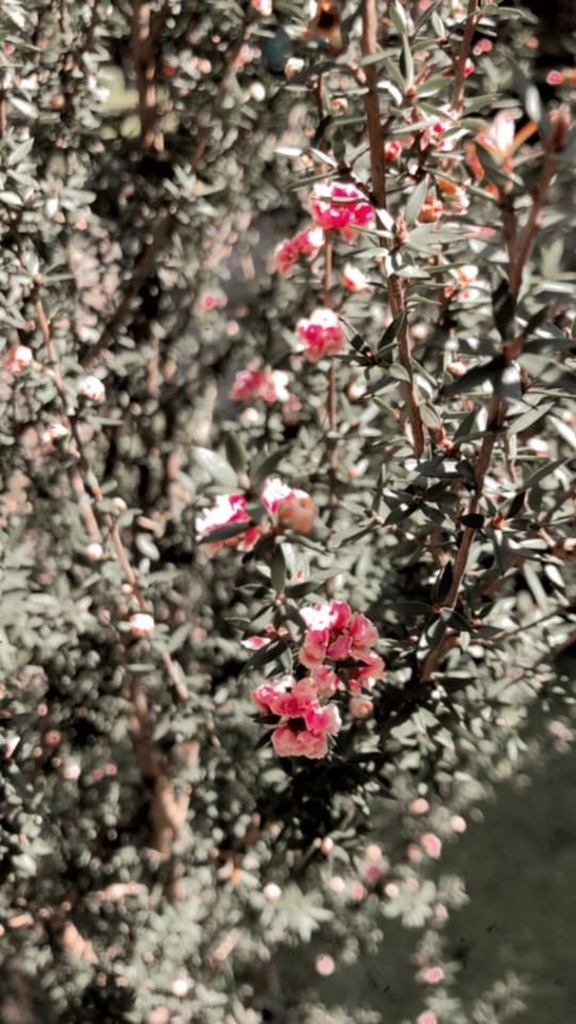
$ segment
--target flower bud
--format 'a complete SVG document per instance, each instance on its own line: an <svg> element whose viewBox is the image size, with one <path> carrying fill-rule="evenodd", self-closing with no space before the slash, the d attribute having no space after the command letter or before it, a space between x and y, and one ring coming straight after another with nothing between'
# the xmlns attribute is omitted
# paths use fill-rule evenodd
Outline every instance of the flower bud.
<svg viewBox="0 0 576 1024"><path fill-rule="evenodd" d="M129 625L131 634L136 637L143 638L151 636L154 630L155 626L154 618L148 614L139 612L132 615L129 620Z"/></svg>

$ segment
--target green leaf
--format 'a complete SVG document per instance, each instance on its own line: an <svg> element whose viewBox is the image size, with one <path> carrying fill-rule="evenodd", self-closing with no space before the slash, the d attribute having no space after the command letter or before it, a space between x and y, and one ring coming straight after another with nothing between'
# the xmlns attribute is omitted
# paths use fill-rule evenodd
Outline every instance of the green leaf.
<svg viewBox="0 0 576 1024"><path fill-rule="evenodd" d="M225 434L224 440L228 462L235 472L239 474L246 472L247 463L246 452L238 433L230 431Z"/></svg>
<svg viewBox="0 0 576 1024"><path fill-rule="evenodd" d="M277 469L282 460L290 452L290 447L287 444L271 452L267 452L258 457L252 465L250 471L251 480L256 488L260 488L263 484L266 478Z"/></svg>
<svg viewBox="0 0 576 1024"><path fill-rule="evenodd" d="M413 188L410 194L406 205L405 212L406 223L410 226L416 223L419 214L428 191L429 183L429 176L425 175L423 179Z"/></svg>
<svg viewBox="0 0 576 1024"><path fill-rule="evenodd" d="M222 486L227 489L236 489L238 486L238 478L236 473L227 460L217 453L206 448L194 446L192 450L193 456L195 460L208 474L213 482Z"/></svg>
<svg viewBox="0 0 576 1024"><path fill-rule="evenodd" d="M274 589L278 594L283 593L285 586L287 572L282 546L278 545L274 553L271 564L271 581Z"/></svg>
<svg viewBox="0 0 576 1024"><path fill-rule="evenodd" d="M513 435L526 430L548 414L555 407L555 403L545 403L529 409L524 413L514 418L507 423L507 429L509 434Z"/></svg>

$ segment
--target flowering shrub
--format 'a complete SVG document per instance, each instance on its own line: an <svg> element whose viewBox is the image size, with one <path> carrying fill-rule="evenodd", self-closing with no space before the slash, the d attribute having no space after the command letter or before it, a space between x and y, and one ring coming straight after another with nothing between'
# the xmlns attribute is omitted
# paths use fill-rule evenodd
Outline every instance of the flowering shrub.
<svg viewBox="0 0 576 1024"><path fill-rule="evenodd" d="M482 867L480 827L468 828L495 782L570 748L575 733L567 662L573 647L574 266L574 78L566 50L554 70L538 68L535 20L518 10L473 0L324 2L311 12L285 3L105 6L70 0L52 6L8 0L0 12L1 318L0 666L2 742L0 1019L228 1024L402 1021L421 1024L511 1019L531 999L538 1019L549 1020L567 988L546 982L538 922L539 947L519 952L505 913L481 923L473 987L468 984L460 922L468 894L449 859L470 848L469 872ZM488 904L514 838L493 843L498 859L480 903Z"/></svg>

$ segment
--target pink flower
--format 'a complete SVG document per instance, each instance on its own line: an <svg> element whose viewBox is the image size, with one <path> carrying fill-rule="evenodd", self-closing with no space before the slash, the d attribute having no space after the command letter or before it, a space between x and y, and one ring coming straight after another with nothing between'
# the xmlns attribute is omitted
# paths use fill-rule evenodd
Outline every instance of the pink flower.
<svg viewBox="0 0 576 1024"><path fill-rule="evenodd" d="M362 271L350 264L346 264L343 271L343 284L348 290L354 293L362 292L371 289L366 277Z"/></svg>
<svg viewBox="0 0 576 1024"><path fill-rule="evenodd" d="M324 243L324 233L322 229L318 227L309 227L298 233L294 239L300 253L305 256L314 257L322 247Z"/></svg>
<svg viewBox="0 0 576 1024"><path fill-rule="evenodd" d="M306 358L315 363L325 356L338 354L342 351L345 341L345 334L344 329L336 313L328 308L318 308L311 313L310 319L301 319L296 326L297 334L304 343Z"/></svg>
<svg viewBox="0 0 576 1024"><path fill-rule="evenodd" d="M333 182L315 185L310 200L310 208L315 224L325 230L347 230L370 226L374 221L375 216L373 207L366 199L365 195L352 183Z"/></svg>
<svg viewBox="0 0 576 1024"><path fill-rule="evenodd" d="M401 143L397 140L389 140L384 145L384 155L387 162L393 162L397 160L401 153L402 149Z"/></svg>
<svg viewBox="0 0 576 1024"><path fill-rule="evenodd" d="M246 498L241 495L219 495L213 508L204 510L201 516L196 519L196 530L201 541L214 530L237 523L252 523L251 518L246 510ZM212 555L223 547L237 547L242 550L247 551L251 550L257 541L260 534L259 526L251 525L243 532L223 540L219 540L206 544L207 552Z"/></svg>
<svg viewBox="0 0 576 1024"><path fill-rule="evenodd" d="M361 663L349 669L349 685L353 694L357 696L363 684L381 678L384 673L384 665L382 659L370 649L378 641L378 631L369 618L361 613L352 612L349 603L340 601L333 601L328 604L324 604L302 609L301 615L308 627L299 654L300 662L315 671L326 660L337 662L352 659Z"/></svg>
<svg viewBox="0 0 576 1024"><path fill-rule="evenodd" d="M153 633L155 626L154 618L148 614L139 612L132 615L129 620L130 631L133 636L141 638L148 637Z"/></svg>
<svg viewBox="0 0 576 1024"><path fill-rule="evenodd" d="M320 759L326 756L328 752L328 739L326 733L303 730L296 731L288 724L278 725L272 734L272 746L279 757L305 757L311 759Z"/></svg>
<svg viewBox="0 0 576 1024"><path fill-rule="evenodd" d="M335 672L326 665L320 665L311 670L311 677L319 695L327 697L334 695L339 688L340 682Z"/></svg>
<svg viewBox="0 0 576 1024"><path fill-rule="evenodd" d="M422 970L418 975L418 979L423 982L432 985L438 984L444 980L445 975L443 969L440 967L429 967Z"/></svg>
<svg viewBox="0 0 576 1024"><path fill-rule="evenodd" d="M273 8L272 4L272 0L251 0L251 5L261 16L266 17L271 17Z"/></svg>
<svg viewBox="0 0 576 1024"><path fill-rule="evenodd" d="M283 371L257 368L248 368L237 373L230 393L230 398L236 401L251 401L257 399L263 399L269 404L276 402L287 402L291 396L288 390L289 375Z"/></svg>
<svg viewBox="0 0 576 1024"><path fill-rule="evenodd" d="M334 973L336 966L334 959L329 954L322 954L317 956L315 962L316 972L322 976L329 976Z"/></svg>
<svg viewBox="0 0 576 1024"><path fill-rule="evenodd" d="M351 696L348 706L348 710L352 717L361 720L367 718L372 714L374 707L373 701L368 698L360 696Z"/></svg>
<svg viewBox="0 0 576 1024"><path fill-rule="evenodd" d="M274 270L284 276L288 274L296 262L299 256L299 250L294 239L285 239L275 249L273 260Z"/></svg>
<svg viewBox="0 0 576 1024"><path fill-rule="evenodd" d="M315 759L326 756L328 749L328 737L337 734L342 726L338 709L334 704L320 704L318 692L313 680L309 677L296 681L290 676L285 676L272 683L263 683L252 693L252 700L262 714L279 716L279 722L272 727L272 744L278 756L302 756Z"/></svg>
<svg viewBox="0 0 576 1024"><path fill-rule="evenodd" d="M317 254L324 242L324 234L321 228L315 227L305 229L292 238L284 240L276 247L273 260L274 269L283 276L287 275L298 260L301 255L312 258Z"/></svg>
<svg viewBox="0 0 576 1024"><path fill-rule="evenodd" d="M78 385L77 391L78 395L98 404L104 401L106 396L105 384L97 377L92 374L81 379Z"/></svg>
<svg viewBox="0 0 576 1024"><path fill-rule="evenodd" d="M442 215L443 211L443 206L442 201L431 196L427 196L424 201L417 219L419 223L432 223L438 221Z"/></svg>
<svg viewBox="0 0 576 1024"><path fill-rule="evenodd" d="M262 503L272 517L279 525L290 528L299 533L309 533L313 527L316 515L316 507L309 494L303 490L292 488L284 484L277 478L269 478L266 483L260 499Z"/></svg>
<svg viewBox="0 0 576 1024"><path fill-rule="evenodd" d="M425 833L420 840L421 845L427 855L434 859L438 859L441 855L442 849L442 843L439 837L432 833Z"/></svg>
<svg viewBox="0 0 576 1024"><path fill-rule="evenodd" d="M230 398L236 401L249 401L255 398L262 397L263 392L268 383L268 374L263 370L247 369L238 372L235 377L233 385L230 393Z"/></svg>
<svg viewBox="0 0 576 1024"><path fill-rule="evenodd" d="M33 358L33 352L28 346L18 345L10 348L6 354L5 359L5 367L8 373L12 374L19 373L31 365Z"/></svg>
<svg viewBox="0 0 576 1024"><path fill-rule="evenodd" d="M265 885L263 891L264 896L268 901L273 903L278 901L282 894L282 889L276 883L270 882Z"/></svg>
<svg viewBox="0 0 576 1024"><path fill-rule="evenodd" d="M426 1011L418 1016L416 1024L438 1024L438 1019L434 1013L430 1011Z"/></svg>

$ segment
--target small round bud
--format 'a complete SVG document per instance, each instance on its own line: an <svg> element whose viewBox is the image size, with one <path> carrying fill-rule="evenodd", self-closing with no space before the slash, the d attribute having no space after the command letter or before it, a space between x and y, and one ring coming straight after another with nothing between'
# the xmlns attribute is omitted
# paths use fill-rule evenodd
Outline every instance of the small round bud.
<svg viewBox="0 0 576 1024"><path fill-rule="evenodd" d="M264 887L263 892L264 896L268 901L273 903L278 901L282 894L282 889L276 883L270 882Z"/></svg>
<svg viewBox="0 0 576 1024"><path fill-rule="evenodd" d="M77 392L79 396L86 398L88 400L98 404L104 401L106 396L106 391L103 382L97 377L92 374L81 379L79 383Z"/></svg>
<svg viewBox="0 0 576 1024"><path fill-rule="evenodd" d="M85 555L88 560L92 562L96 562L102 559L104 552L102 545L97 542L90 542L85 549Z"/></svg>
<svg viewBox="0 0 576 1024"><path fill-rule="evenodd" d="M134 613L129 620L130 631L133 636L138 637L148 637L153 633L155 626L154 618L150 615L145 613Z"/></svg>

